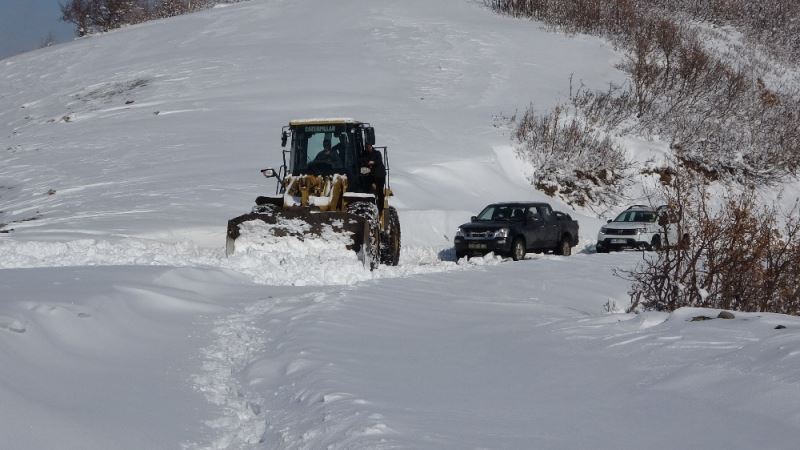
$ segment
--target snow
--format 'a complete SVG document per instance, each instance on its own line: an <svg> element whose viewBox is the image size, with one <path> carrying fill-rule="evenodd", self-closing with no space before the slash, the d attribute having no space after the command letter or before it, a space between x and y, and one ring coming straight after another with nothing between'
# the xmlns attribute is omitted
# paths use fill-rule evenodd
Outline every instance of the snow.
<svg viewBox="0 0 800 450"><path fill-rule="evenodd" d="M591 88L622 81L617 54L599 39L546 32L533 22L496 16L472 0L380 0L347 2L256 0L130 27L9 58L0 63L0 224L0 266L0 447L108 449L345 448L794 449L800 418L800 319L772 314L735 313L736 318L691 322L694 316L717 317L719 311L682 309L672 313L626 314L628 283L611 272L632 267L643 257L637 252L598 255L588 251L603 220L548 198L528 186L529 169L515 158L507 130L492 121L532 102L544 111L566 97L571 76ZM270 224L248 223L231 258L224 257L226 220L249 211L256 196L275 192L258 170L280 165L279 129L297 117L352 117L375 125L378 145L389 145L393 202L400 214L403 247L399 266L367 271L354 253L342 249L349 237L336 232L300 241L278 240L263 248ZM455 228L490 202L512 200L549 201L581 222L581 241L574 256L532 255L513 263L496 255L457 261L451 245ZM634 159L663 159L664 143L628 138Z"/></svg>

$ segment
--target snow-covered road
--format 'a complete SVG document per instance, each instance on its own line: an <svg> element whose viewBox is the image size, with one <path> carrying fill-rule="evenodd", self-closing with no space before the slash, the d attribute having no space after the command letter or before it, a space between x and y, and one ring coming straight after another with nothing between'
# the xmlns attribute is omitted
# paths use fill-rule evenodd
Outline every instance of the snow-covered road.
<svg viewBox="0 0 800 450"><path fill-rule="evenodd" d="M580 255L570 258L549 257L465 271L389 280L287 299L262 301L250 317L255 330L264 330L265 348L240 375L248 390L267 397L263 409L268 428L264 439L280 448L585 448L633 449L650 448L794 448L793 430L800 424L798 415L764 411L766 398L796 397L794 380L777 380L770 366L791 354L785 347L800 342L796 335L788 339L773 327L784 317L748 315L732 321L687 322L693 313L627 315L603 313L604 303L626 304L625 284L605 270L598 271L598 258L626 267L641 255Z"/></svg>
<svg viewBox="0 0 800 450"><path fill-rule="evenodd" d="M357 0L345 3L316 0L256 0L130 27L0 61L0 287L0 448L27 449L425 448L658 449L794 449L800 418L800 320L771 314L738 314L735 320L688 321L718 311L624 314L628 282L611 274L615 267L632 267L643 255L636 252L602 255L584 252L603 220L534 191L526 178L531 169L516 159L503 119L532 102L545 110L568 95L570 81L599 89L621 79L616 51L598 39L551 33L528 21L497 16L473 0ZM371 123L391 152L391 180L404 234L400 266L364 272L352 254L307 244L299 261L256 254L224 256L225 221L249 210L255 196L274 191L257 170L280 162L279 131L291 118L348 115ZM533 256L515 264L492 257L453 262L452 240L455 228L487 203L504 200L545 200L579 219L582 239L573 257ZM630 155L643 157L668 148L664 142L640 140L631 140Z"/></svg>

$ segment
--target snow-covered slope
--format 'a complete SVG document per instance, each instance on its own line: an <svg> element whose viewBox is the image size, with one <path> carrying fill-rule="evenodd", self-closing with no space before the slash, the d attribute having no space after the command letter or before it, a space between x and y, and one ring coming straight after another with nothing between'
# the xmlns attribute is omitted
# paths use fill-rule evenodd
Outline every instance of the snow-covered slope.
<svg viewBox="0 0 800 450"><path fill-rule="evenodd" d="M611 274L612 267L632 267L640 254L548 256L511 264L492 257L455 264L449 247L455 227L488 202L509 199L550 200L530 188L496 115L510 115L530 102L547 109L567 94L570 76L593 88L620 80L615 52L599 40L544 32L533 23L496 16L472 0L255 1L131 27L0 61L0 223L7 224L0 241L0 448L467 448L795 448L793 431L799 425L800 321L782 316L745 314L729 321L687 322L690 317L717 311L683 311L635 316L615 312L627 303L627 282ZM308 245L304 261L223 256L225 221L248 210L255 196L275 189L257 170L280 161L279 130L291 118L347 115L371 122L390 151L392 185L403 228L401 266L365 273L349 254L331 262L324 245ZM592 242L598 221L578 214L584 243Z"/></svg>
<svg viewBox="0 0 800 450"><path fill-rule="evenodd" d="M280 162L279 128L297 117L353 116L375 125L380 143L389 146L396 205L419 219L405 221L408 225L429 219L418 211L459 211L458 218L446 222L448 229L491 200L536 197L518 173L506 178L512 156L506 136L493 126L493 115L512 113L529 101L548 106L568 91L570 74L598 87L619 75L612 65L617 56L595 39L570 39L540 31L526 22L497 17L470 1L433 2L420 0L401 2L372 2L258 1L137 26L13 58L0 63L3 95L0 120L6 156L0 177L5 211L2 221L41 218L13 226L19 231L98 233L182 239L190 232L192 240L216 246L225 220L247 210L258 193L274 191L274 185L261 177L258 169ZM410 243L424 244L425 229L408 234ZM440 222L445 218L437 212L429 221Z"/></svg>

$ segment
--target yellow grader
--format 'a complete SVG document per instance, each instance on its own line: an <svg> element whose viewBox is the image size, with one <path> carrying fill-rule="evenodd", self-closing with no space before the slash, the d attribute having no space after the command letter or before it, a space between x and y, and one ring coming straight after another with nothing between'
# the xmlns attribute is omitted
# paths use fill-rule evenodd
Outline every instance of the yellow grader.
<svg viewBox="0 0 800 450"><path fill-rule="evenodd" d="M272 236L303 240L310 235L326 237L333 233L349 235L347 248L357 253L365 266L372 270L380 264L397 265L400 251L400 226L398 212L387 202L393 194L389 184L388 147L375 147L375 131L370 124L347 118L293 120L282 129L281 139L283 162L279 169L265 169L261 171L264 177L277 179L276 195L258 196L252 212L229 220L227 230L226 254L230 256L236 252L236 242L245 223L257 220L273 226L289 222L303 226L286 227L274 226L269 228ZM289 150L285 149L291 136Z"/></svg>

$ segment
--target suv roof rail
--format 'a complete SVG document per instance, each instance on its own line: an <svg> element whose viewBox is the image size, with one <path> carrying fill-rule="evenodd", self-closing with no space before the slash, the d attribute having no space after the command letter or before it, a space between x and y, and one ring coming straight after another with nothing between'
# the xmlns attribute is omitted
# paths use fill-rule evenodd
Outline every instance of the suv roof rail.
<svg viewBox="0 0 800 450"><path fill-rule="evenodd" d="M651 206L647 205L632 205L627 208L629 210L635 208L651 208Z"/></svg>

